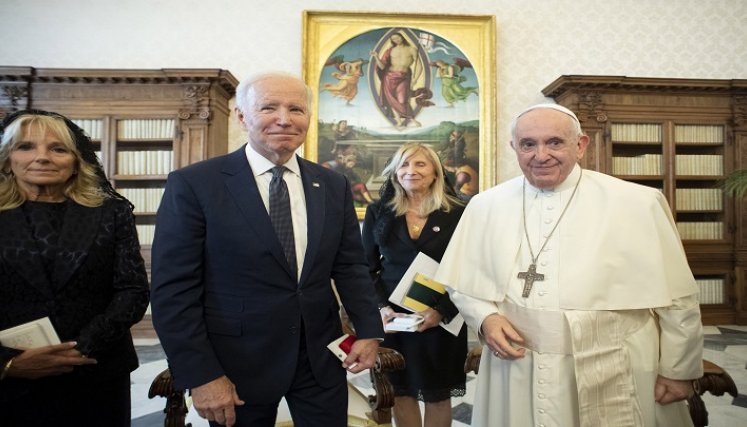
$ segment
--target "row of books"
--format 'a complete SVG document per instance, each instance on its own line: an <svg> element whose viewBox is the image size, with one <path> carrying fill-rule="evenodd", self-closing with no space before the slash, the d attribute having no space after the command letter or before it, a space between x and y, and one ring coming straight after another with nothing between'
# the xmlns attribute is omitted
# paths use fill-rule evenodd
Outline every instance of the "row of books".
<svg viewBox="0 0 747 427"><path fill-rule="evenodd" d="M677 222L677 226L681 239L686 240L719 240L723 239L723 222Z"/></svg>
<svg viewBox="0 0 747 427"><path fill-rule="evenodd" d="M122 140L172 140L175 136L175 120L171 119L127 119L117 121L117 139Z"/></svg>
<svg viewBox="0 0 747 427"><path fill-rule="evenodd" d="M724 279L696 279L696 283L698 284L700 291L699 300L700 304L724 304Z"/></svg>
<svg viewBox="0 0 747 427"><path fill-rule="evenodd" d="M101 141L103 133L103 121L99 119L72 119L73 122L86 132L85 133L93 140L96 141Z"/></svg>
<svg viewBox="0 0 747 427"><path fill-rule="evenodd" d="M678 175L699 175L714 176L723 175L723 155L709 155L701 154L699 155L675 155L675 170Z"/></svg>
<svg viewBox="0 0 747 427"><path fill-rule="evenodd" d="M136 227L140 244L143 245L151 245L153 241L155 229L155 224L137 224Z"/></svg>
<svg viewBox="0 0 747 427"><path fill-rule="evenodd" d="M612 173L618 175L661 175L662 171L661 167L662 161L662 154L644 154L639 156L627 157L612 157Z"/></svg>
<svg viewBox="0 0 747 427"><path fill-rule="evenodd" d="M122 175L164 175L169 173L173 168L173 151L167 150L156 150L152 151L119 151L117 154L117 174Z"/></svg>
<svg viewBox="0 0 747 427"><path fill-rule="evenodd" d="M161 201L164 192L164 188L120 188L116 190L133 203L135 207L135 212L140 213L149 213L156 212Z"/></svg>
<svg viewBox="0 0 747 427"><path fill-rule="evenodd" d="M723 175L723 155L712 155L700 154L698 155L675 155L675 170L678 176L718 176ZM612 173L618 175L662 175L662 154L644 154L635 156L616 156L612 157Z"/></svg>
<svg viewBox="0 0 747 427"><path fill-rule="evenodd" d="M661 125L657 124L618 124L611 124L611 137L613 141L618 142L654 143L662 143L662 132Z"/></svg>
<svg viewBox="0 0 747 427"><path fill-rule="evenodd" d="M627 124L617 123L611 125L611 137L613 142L648 144L662 144L662 126L659 124L647 124L633 123ZM723 126L717 125L675 125L674 132L674 143L676 144L720 145L724 143L724 130Z"/></svg>
<svg viewBox="0 0 747 427"><path fill-rule="evenodd" d="M707 188L679 188L675 190L676 210L701 211L719 211L723 209L723 193L721 189Z"/></svg>
<svg viewBox="0 0 747 427"><path fill-rule="evenodd" d="M719 145L724 143L724 130L723 126L717 125L675 125L675 143L680 144L708 144Z"/></svg>

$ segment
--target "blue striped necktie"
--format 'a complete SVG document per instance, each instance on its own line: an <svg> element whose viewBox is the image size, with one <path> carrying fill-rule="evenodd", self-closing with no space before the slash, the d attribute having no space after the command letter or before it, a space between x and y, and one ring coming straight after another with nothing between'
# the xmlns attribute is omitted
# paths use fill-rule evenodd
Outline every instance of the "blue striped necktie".
<svg viewBox="0 0 747 427"><path fill-rule="evenodd" d="M286 258L295 278L297 274L297 267L293 228L288 189L283 177L286 167L282 166L277 166L272 168L272 177L269 187L269 212L271 221L277 235L284 250Z"/></svg>

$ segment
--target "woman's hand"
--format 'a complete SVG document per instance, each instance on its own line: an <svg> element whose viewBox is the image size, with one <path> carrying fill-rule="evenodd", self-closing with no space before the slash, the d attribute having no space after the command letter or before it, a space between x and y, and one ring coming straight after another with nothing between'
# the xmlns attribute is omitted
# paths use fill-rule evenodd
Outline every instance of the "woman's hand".
<svg viewBox="0 0 747 427"><path fill-rule="evenodd" d="M380 309L380 314L382 321L383 326L385 333L389 334L390 333L397 333L397 331L393 331L387 330L387 325L393 318L398 317L402 317L406 314L395 312L391 307L387 306Z"/></svg>
<svg viewBox="0 0 747 427"><path fill-rule="evenodd" d="M94 359L88 358L75 348L76 342L66 342L61 344L47 346L26 350L14 357L13 362L11 366L6 373L6 377L29 379L35 379L67 373L71 372L75 366L95 364L98 362Z"/></svg>
<svg viewBox="0 0 747 427"><path fill-rule="evenodd" d="M422 332L428 329L439 326L440 323L443 317L440 312L434 309L430 308L424 311L416 313L423 317L424 321L420 324L417 330L418 332Z"/></svg>

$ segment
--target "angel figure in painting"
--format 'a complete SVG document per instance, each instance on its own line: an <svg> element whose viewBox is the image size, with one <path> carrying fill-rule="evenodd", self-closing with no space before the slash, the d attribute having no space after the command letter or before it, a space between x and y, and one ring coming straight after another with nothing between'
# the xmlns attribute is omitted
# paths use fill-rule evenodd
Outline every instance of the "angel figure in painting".
<svg viewBox="0 0 747 427"><path fill-rule="evenodd" d="M334 97L338 97L344 99L349 106L352 100L358 95L358 83L363 74L362 65L367 64L368 60L360 58L350 61L344 61L343 55L338 55L328 60L324 66L334 65L337 71L332 71L331 76L339 81L336 83L324 83L322 90L326 90L331 93Z"/></svg>
<svg viewBox="0 0 747 427"><path fill-rule="evenodd" d="M465 87L461 85L467 79L460 74L463 69L472 67L470 62L461 58L455 57L453 64L449 64L442 60L435 60L431 65L437 68L437 77L441 79L442 93L443 98L447 102L449 107L453 107L455 102L465 100L473 93L478 95L478 87Z"/></svg>

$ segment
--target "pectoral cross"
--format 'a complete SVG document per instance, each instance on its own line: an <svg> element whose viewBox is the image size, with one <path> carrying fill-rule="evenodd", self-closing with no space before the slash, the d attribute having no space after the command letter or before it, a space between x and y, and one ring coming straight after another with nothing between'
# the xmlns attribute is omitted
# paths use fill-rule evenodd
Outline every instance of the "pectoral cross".
<svg viewBox="0 0 747 427"><path fill-rule="evenodd" d="M532 262L526 272L520 272L517 277L520 279L524 279L524 285L522 295L522 297L527 298L529 295L533 285L534 281L544 281L544 274L536 273L536 265Z"/></svg>

